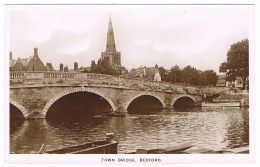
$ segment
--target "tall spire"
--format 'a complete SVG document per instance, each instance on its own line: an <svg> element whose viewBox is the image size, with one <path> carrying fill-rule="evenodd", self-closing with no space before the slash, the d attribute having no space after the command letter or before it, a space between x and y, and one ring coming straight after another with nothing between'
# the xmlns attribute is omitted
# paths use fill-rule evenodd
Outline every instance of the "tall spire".
<svg viewBox="0 0 260 167"><path fill-rule="evenodd" d="M116 51L116 49L114 35L112 23L111 16L109 18L109 22L107 35L107 39L106 50L105 52L101 52L101 55L102 59L107 58L108 58L109 62L109 64L113 66L114 67L122 66L121 65L121 53Z"/></svg>
<svg viewBox="0 0 260 167"><path fill-rule="evenodd" d="M114 34L112 25L111 16L109 18L109 23L107 35L107 42L106 51L116 51L115 41L114 38Z"/></svg>

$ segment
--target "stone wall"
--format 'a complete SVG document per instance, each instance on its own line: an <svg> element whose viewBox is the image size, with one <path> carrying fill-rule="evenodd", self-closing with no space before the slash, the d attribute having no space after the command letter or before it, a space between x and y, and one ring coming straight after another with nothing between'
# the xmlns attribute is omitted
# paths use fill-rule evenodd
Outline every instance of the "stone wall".
<svg viewBox="0 0 260 167"><path fill-rule="evenodd" d="M173 102L179 98L184 96L193 98L195 102L201 102L201 97L197 95L197 96L180 93L178 94L170 92L154 91L143 91L131 89L127 89L119 87L90 86L89 85L73 86L63 86L59 85L57 86L53 85L51 86L44 86L18 87L10 89L10 98L12 103L17 104L14 106L22 106L24 111L23 112L24 115L29 118L45 118L46 113L51 105L56 101L66 95L77 92L88 92L96 94L102 97L108 101L111 106L113 110L122 110L126 111L129 104L136 98L144 95L148 95L154 97L159 100L164 108L172 107Z"/></svg>

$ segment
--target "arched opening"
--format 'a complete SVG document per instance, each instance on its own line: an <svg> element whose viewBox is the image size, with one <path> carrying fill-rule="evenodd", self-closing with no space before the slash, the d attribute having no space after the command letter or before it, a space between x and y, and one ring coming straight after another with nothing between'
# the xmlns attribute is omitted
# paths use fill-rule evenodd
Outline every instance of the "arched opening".
<svg viewBox="0 0 260 167"><path fill-rule="evenodd" d="M112 108L108 101L106 100L102 97L96 94L88 92L76 92L64 96L59 99L52 104L48 110L46 114L46 119L52 121L67 121L71 122L78 121L83 121L91 119L93 119L94 116L104 112L111 112Z"/></svg>
<svg viewBox="0 0 260 167"><path fill-rule="evenodd" d="M11 134L21 127L25 120L25 118L23 114L17 107L12 104L10 104L10 134Z"/></svg>
<svg viewBox="0 0 260 167"><path fill-rule="evenodd" d="M174 101L173 107L178 109L187 108L191 108L196 107L196 103L192 98L185 96L183 97L178 98L175 102Z"/></svg>
<svg viewBox="0 0 260 167"><path fill-rule="evenodd" d="M19 119L24 120L25 118L22 112L15 106L11 104L10 105L10 120L12 120Z"/></svg>
<svg viewBox="0 0 260 167"><path fill-rule="evenodd" d="M143 95L136 98L131 102L127 108L128 113L147 113L156 112L160 111L163 107L163 105L160 100L155 97L154 97L150 95Z"/></svg>

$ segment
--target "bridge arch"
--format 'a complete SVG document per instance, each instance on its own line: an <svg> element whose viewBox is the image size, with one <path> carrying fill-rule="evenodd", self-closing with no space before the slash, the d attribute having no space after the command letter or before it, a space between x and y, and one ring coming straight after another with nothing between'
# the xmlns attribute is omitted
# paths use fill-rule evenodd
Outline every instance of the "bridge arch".
<svg viewBox="0 0 260 167"><path fill-rule="evenodd" d="M21 112L23 115L25 119L27 119L30 113L21 105L17 102L10 98L10 104L11 104L21 111Z"/></svg>
<svg viewBox="0 0 260 167"><path fill-rule="evenodd" d="M43 116L45 117L49 109L52 105L53 104L58 100L64 96L68 95L69 94L80 92L86 92L93 93L102 97L103 98L109 103L113 110L114 112L116 109L116 108L114 104L110 98L101 92L95 89L91 88L80 87L78 88L72 88L65 91L61 92L53 97L54 98L51 98L45 106L42 111Z"/></svg>
<svg viewBox="0 0 260 167"><path fill-rule="evenodd" d="M191 99L195 104L197 102L195 98L193 96L189 95L178 95L178 96L174 98L170 105L173 106L177 100L181 99L182 98L187 98Z"/></svg>
<svg viewBox="0 0 260 167"><path fill-rule="evenodd" d="M127 110L127 109L129 106L136 98L147 95L150 96L154 97L155 98L160 101L163 107L164 108L165 108L165 104L162 98L161 97L154 94L150 92L143 92L141 93L136 95L132 97L126 102L124 106L126 112Z"/></svg>

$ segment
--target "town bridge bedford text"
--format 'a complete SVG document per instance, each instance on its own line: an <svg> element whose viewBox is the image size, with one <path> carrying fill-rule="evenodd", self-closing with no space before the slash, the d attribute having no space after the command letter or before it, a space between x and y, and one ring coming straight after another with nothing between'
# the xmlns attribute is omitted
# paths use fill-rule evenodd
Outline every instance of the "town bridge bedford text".
<svg viewBox="0 0 260 167"><path fill-rule="evenodd" d="M155 98L160 103L162 108L173 108L174 104L180 99L186 99L194 105L201 105L202 95L201 89L193 86L181 85L164 82L158 82L141 80L129 79L118 76L114 76L88 73L79 73L45 72L10 72L10 104L16 107L23 115L26 119L35 118L33 119L41 118L45 118L49 109L57 100L61 99L65 96L79 92L90 93L100 96L108 102L113 111L120 111L126 112L130 104L139 97L148 96Z"/></svg>

